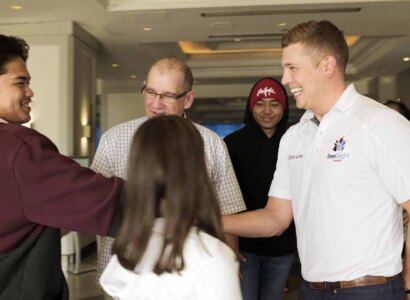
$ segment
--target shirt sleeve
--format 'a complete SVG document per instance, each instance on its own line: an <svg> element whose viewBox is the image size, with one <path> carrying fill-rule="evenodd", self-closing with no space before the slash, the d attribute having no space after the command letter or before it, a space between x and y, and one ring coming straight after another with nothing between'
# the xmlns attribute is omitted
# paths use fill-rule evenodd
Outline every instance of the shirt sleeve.
<svg viewBox="0 0 410 300"><path fill-rule="evenodd" d="M405 202L410 199L410 122L396 112L388 110L381 113L374 120L370 128L371 132L372 140L368 149L368 154L372 159L372 163L386 188L395 200L399 203Z"/></svg>
<svg viewBox="0 0 410 300"><path fill-rule="evenodd" d="M290 179L290 175L288 155L289 144L290 138L289 139L290 132L289 129L282 138L280 142L278 154L278 159L273 179L270 188L268 196L284 199L291 199Z"/></svg>
<svg viewBox="0 0 410 300"><path fill-rule="evenodd" d="M93 160L90 168L106 177L112 177L114 174L113 165L114 156L113 149L116 148L112 146L112 142L105 133L101 138L100 142L98 146Z"/></svg>
<svg viewBox="0 0 410 300"><path fill-rule="evenodd" d="M32 222L58 228L64 228L76 231L106 235L112 223L124 180L114 177L109 179L101 175L94 173L91 169L82 167L72 160L60 154L54 144L44 136L39 135L31 138L28 142L21 146L16 155L14 166L16 180L24 214Z"/></svg>
<svg viewBox="0 0 410 300"><path fill-rule="evenodd" d="M235 174L233 168L225 143L218 137L208 136L209 144L212 145L212 148L205 146L205 151L212 165L210 172L210 176L211 180L214 185L218 198L222 214L226 215L235 213L246 210L246 208L240 188Z"/></svg>

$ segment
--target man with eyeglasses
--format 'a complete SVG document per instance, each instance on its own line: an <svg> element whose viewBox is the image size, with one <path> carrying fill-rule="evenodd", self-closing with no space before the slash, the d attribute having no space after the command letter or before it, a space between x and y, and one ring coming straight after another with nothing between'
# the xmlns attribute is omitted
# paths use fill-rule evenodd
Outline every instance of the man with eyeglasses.
<svg viewBox="0 0 410 300"><path fill-rule="evenodd" d="M116 176L126 178L126 173L129 147L133 136L138 127L149 118L159 115L177 115L184 117L184 110L190 108L195 98L195 93L192 89L193 79L192 72L186 64L177 58L165 58L154 63L149 72L147 78L141 91L144 97L144 104L146 116L123 123L107 131L102 137L93 162L91 168L107 177ZM215 133L202 126L195 124L202 136L204 143L208 171L217 193L222 214L233 214L246 209L243 199L225 144ZM98 278L110 260L113 238L103 237L98 257L97 276ZM236 236L227 236L227 243L236 248Z"/></svg>

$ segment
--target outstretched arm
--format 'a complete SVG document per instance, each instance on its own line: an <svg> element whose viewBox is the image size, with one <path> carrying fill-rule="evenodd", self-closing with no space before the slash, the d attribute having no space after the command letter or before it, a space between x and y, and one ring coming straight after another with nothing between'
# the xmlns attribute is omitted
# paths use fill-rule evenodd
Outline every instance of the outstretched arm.
<svg viewBox="0 0 410 300"><path fill-rule="evenodd" d="M223 216L224 231L227 233L235 234L246 237L268 237L282 234L289 226L293 218L291 201L272 197L269 197L269 200L264 208L239 214Z"/></svg>

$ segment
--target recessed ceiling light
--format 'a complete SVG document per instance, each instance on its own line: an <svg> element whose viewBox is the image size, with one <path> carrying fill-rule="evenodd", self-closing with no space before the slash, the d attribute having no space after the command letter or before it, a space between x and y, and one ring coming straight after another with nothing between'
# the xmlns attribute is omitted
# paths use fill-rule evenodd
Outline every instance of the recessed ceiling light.
<svg viewBox="0 0 410 300"><path fill-rule="evenodd" d="M21 10L23 7L22 6L17 4L14 4L10 6L11 9L16 10Z"/></svg>
<svg viewBox="0 0 410 300"><path fill-rule="evenodd" d="M130 75L130 78L135 79L139 76L136 75Z"/></svg>
<svg viewBox="0 0 410 300"><path fill-rule="evenodd" d="M284 22L280 22L282 23L277 23L277 26L282 27L286 26L286 23Z"/></svg>
<svg viewBox="0 0 410 300"><path fill-rule="evenodd" d="M146 31L150 31L153 29L150 27L144 27L143 30Z"/></svg>
<svg viewBox="0 0 410 300"><path fill-rule="evenodd" d="M404 57L403 60L405 62L409 62L410 61L410 57Z"/></svg>
<svg viewBox="0 0 410 300"><path fill-rule="evenodd" d="M111 65L114 69L115 68L119 67L119 64L114 63Z"/></svg>
<svg viewBox="0 0 410 300"><path fill-rule="evenodd" d="M240 38L235 38L234 41L236 42L240 42L243 40Z"/></svg>

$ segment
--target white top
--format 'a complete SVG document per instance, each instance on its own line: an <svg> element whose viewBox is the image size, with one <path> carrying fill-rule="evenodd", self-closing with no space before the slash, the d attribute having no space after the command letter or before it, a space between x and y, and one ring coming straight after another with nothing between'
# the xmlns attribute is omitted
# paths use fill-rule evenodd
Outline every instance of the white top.
<svg viewBox="0 0 410 300"><path fill-rule="evenodd" d="M216 133L204 127L194 123L203 138L207 167L210 178L216 191L222 214L231 214L246 210L246 208L232 165L225 143L222 140ZM126 179L127 170L128 156L134 134L139 127L149 118L143 117L117 125L106 132L102 137L91 166L91 168L107 177L117 176ZM97 277L99 276L107 264L111 256L111 250L114 239L108 237L104 237L99 252L97 267Z"/></svg>
<svg viewBox="0 0 410 300"><path fill-rule="evenodd" d="M185 268L179 273L165 273L158 275L152 272L153 267L160 253L163 236L163 230L165 223L163 219L158 219L154 227L153 232L146 251L141 263L135 269L138 273L123 268L120 264L116 255L112 257L100 279L100 284L106 292L115 299L126 300L130 299L137 300L165 300L170 299L189 300L242 300L239 281L239 267L233 252L229 247L219 240L203 232L198 233L196 228L192 228L185 242L184 249Z"/></svg>
<svg viewBox="0 0 410 300"><path fill-rule="evenodd" d="M298 249L301 261L303 278L308 281L333 281L350 280L367 275L392 276L402 271L401 253L403 242L401 209L399 204L410 199L410 123L396 112L372 100L357 93L351 84L340 97L335 105L323 118L318 127L312 120L314 113L307 111L299 123L289 129L281 141L277 166L269 195L292 201L293 214L297 231Z"/></svg>

